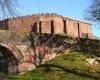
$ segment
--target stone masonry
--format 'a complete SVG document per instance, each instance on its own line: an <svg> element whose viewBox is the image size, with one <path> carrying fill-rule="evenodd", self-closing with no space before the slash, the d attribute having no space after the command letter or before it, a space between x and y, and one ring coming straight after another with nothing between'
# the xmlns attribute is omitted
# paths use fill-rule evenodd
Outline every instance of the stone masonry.
<svg viewBox="0 0 100 80"><path fill-rule="evenodd" d="M34 69L41 64L45 63L45 62L54 58L57 54L57 53L61 53L61 51L64 51L63 45L65 38L64 36L57 36L49 34L40 34L42 35L38 34L30 33L19 32L4 30L0 30L0 51L4 56L4 58L2 59L0 59L0 71L6 73L10 74L19 73L30 71ZM36 37L39 36L39 41L40 39L41 44L40 44L36 47L35 47L33 42L35 37ZM67 49L66 49L67 51L69 50ZM67 39L67 36L66 37Z"/></svg>
<svg viewBox="0 0 100 80"><path fill-rule="evenodd" d="M18 17L10 19L7 19L0 21L0 28L4 30L10 30L22 32L29 32L44 33L49 33L66 34L70 36L77 37L88 38L86 37L91 38L92 33L92 29L91 25L93 24L90 23L81 21L66 17L64 17L60 15L52 13L53 14L34 14L30 16L26 16Z"/></svg>

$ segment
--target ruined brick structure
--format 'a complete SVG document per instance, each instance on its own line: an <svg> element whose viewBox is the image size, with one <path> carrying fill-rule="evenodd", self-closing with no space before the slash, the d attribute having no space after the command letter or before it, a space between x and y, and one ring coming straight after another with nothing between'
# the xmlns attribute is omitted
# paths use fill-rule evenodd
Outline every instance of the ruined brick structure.
<svg viewBox="0 0 100 80"><path fill-rule="evenodd" d="M52 59L61 53L64 53L65 51L67 54L72 46L73 45L76 49L78 44L80 48L80 44L84 45L83 44L85 43L82 43L84 40L83 38L91 38L92 33L91 24L89 23L76 20L70 18L64 17L60 15L54 14L43 14L37 15L33 14L35 15L29 16L19 17L11 19L7 19L0 21L0 28L3 30L0 30L0 51L4 58L0 59L0 71L10 74L17 73L25 72L30 71L34 69L39 65L44 63L47 61ZM88 42L90 45L86 46L86 50L87 49L93 50L92 49L93 46L94 50L99 49L100 49L100 43L97 39L94 46L94 40L88 39ZM40 41L41 44L39 46L35 47L33 41L34 41L36 37L38 37ZM82 42L79 39L75 38L68 37L67 35L73 36L74 37L78 37L82 38ZM41 33L53 33L51 34L35 34L32 32ZM63 34L67 34L65 35L59 35L58 33ZM93 45L92 47L90 46L92 43ZM91 40L91 44L89 43ZM35 52L40 51L37 53ZM94 48L95 46L96 48ZM43 57L40 57L41 56Z"/></svg>
<svg viewBox="0 0 100 80"><path fill-rule="evenodd" d="M60 16L62 15L52 14L34 14L30 16L25 16L9 19L7 19L0 22L0 28L6 30L11 30L23 32L30 32L45 33L64 33L71 36L78 37L88 37L90 38L92 34L92 30L91 23L85 22L84 22L77 20L66 17Z"/></svg>

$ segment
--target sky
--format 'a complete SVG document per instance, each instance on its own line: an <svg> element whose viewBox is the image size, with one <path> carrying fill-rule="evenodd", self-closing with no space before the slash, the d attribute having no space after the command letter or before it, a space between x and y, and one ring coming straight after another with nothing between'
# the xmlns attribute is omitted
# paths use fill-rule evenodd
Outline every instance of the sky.
<svg viewBox="0 0 100 80"><path fill-rule="evenodd" d="M91 0L19 0L17 7L17 15L19 16L30 15L36 13L36 14L39 13L56 13L61 15L70 17L84 21L85 20L84 18L86 14L87 13L85 13L91 2ZM96 37L100 37L100 28L98 28L98 24L93 24L92 28L93 30L93 35L98 36Z"/></svg>

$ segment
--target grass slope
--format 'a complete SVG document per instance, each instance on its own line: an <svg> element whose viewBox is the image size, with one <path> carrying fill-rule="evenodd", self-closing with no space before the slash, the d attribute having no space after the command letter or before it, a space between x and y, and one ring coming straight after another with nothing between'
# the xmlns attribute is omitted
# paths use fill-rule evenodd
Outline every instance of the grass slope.
<svg viewBox="0 0 100 80"><path fill-rule="evenodd" d="M40 66L36 69L30 72L28 72L24 74L19 74L12 77L9 77L9 80L100 80L100 65L98 66L87 64L88 63L84 60L87 58L87 55L85 55L79 52L70 52L70 54L66 55L65 54L57 57L54 59Z"/></svg>

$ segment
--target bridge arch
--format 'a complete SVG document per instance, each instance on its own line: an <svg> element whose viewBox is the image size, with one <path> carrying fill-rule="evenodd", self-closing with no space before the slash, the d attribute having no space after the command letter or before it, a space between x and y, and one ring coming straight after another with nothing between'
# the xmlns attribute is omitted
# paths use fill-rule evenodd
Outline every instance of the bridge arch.
<svg viewBox="0 0 100 80"><path fill-rule="evenodd" d="M9 73L13 74L11 73L14 73L18 72L18 65L21 58L21 54L20 56L21 53L20 52L14 45L10 44L1 44L0 47L0 54L2 54L2 57L0 59L0 72L7 73L7 74Z"/></svg>

